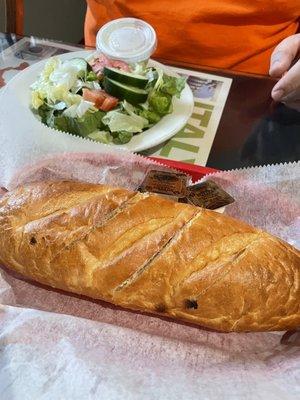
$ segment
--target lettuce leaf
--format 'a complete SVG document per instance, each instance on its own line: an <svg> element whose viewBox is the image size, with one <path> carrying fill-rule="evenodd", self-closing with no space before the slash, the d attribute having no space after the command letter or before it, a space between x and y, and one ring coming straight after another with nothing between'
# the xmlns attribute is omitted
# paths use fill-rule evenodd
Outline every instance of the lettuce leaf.
<svg viewBox="0 0 300 400"><path fill-rule="evenodd" d="M93 71L89 71L86 77L86 81L90 82L94 81L98 81L98 77L96 73Z"/></svg>
<svg viewBox="0 0 300 400"><path fill-rule="evenodd" d="M40 80L48 81L50 76L53 71L61 65L61 62L59 58L55 57L51 57L45 64L44 68L41 74Z"/></svg>
<svg viewBox="0 0 300 400"><path fill-rule="evenodd" d="M105 113L100 111L94 112L89 111L85 113L83 117L79 118L80 117L71 117L61 114L63 115L54 116L53 121L50 126L56 129L76 135L85 137L97 130L100 130L104 128L102 121L102 119Z"/></svg>
<svg viewBox="0 0 300 400"><path fill-rule="evenodd" d="M154 68L156 69L157 77L154 87L154 90L159 91L161 86L163 85L163 76L164 74L162 69L160 68Z"/></svg>
<svg viewBox="0 0 300 400"><path fill-rule="evenodd" d="M172 112L172 97L175 96L179 98L181 93L184 88L186 83L186 79L182 77L178 77L170 76L164 73L162 69L158 68L155 68L156 76L156 80L154 85L150 93L148 98L149 106L149 111L153 111L161 116L165 115ZM158 118L152 118L153 123L156 123L155 119ZM142 114L146 117L146 113ZM149 86L151 89L151 82Z"/></svg>
<svg viewBox="0 0 300 400"><path fill-rule="evenodd" d="M36 110L40 108L44 103L44 97L37 91L32 91L31 94L31 105L34 110Z"/></svg>
<svg viewBox="0 0 300 400"><path fill-rule="evenodd" d="M85 115L88 110L93 111L91 112L96 111L96 110L93 103L85 100L84 101L82 97L80 103L71 105L71 106L64 110L63 115L74 118L77 117L81 118Z"/></svg>
<svg viewBox="0 0 300 400"><path fill-rule="evenodd" d="M179 98L181 93L184 88L186 83L186 79L181 77L178 78L173 76L169 76L165 74L159 69L157 69L158 74L158 78L153 88L148 97L149 111L153 111L157 114L161 116L171 113L173 109L172 104L172 97L175 96ZM159 122L154 119L153 123ZM146 117L146 113L142 114Z"/></svg>
<svg viewBox="0 0 300 400"><path fill-rule="evenodd" d="M101 88L100 83L99 85L98 81L85 81L81 79L77 79L77 80L70 90L72 94L82 94L82 90L83 88L96 89L100 90Z"/></svg>
<svg viewBox="0 0 300 400"><path fill-rule="evenodd" d="M160 121L161 117L159 114L154 111L144 109L139 112L139 115L143 117L149 121L149 124L155 124Z"/></svg>
<svg viewBox="0 0 300 400"><path fill-rule="evenodd" d="M56 86L63 86L68 90L70 90L77 80L78 71L74 66L69 64L65 62L57 67L50 75L49 77L49 81L53 83Z"/></svg>
<svg viewBox="0 0 300 400"><path fill-rule="evenodd" d="M172 96L170 95L157 90L154 90L149 94L148 99L150 109L161 116L163 116L172 112Z"/></svg>
<svg viewBox="0 0 300 400"><path fill-rule="evenodd" d="M126 132L137 133L142 131L148 124L148 120L141 116L136 113L136 108L125 100L122 104L122 109L109 111L103 118L103 123L108 126L111 132L122 132L120 131Z"/></svg>
<svg viewBox="0 0 300 400"><path fill-rule="evenodd" d="M133 135L133 133L132 132L124 131L119 131L118 134L113 137L113 143L118 144L123 144L127 143L132 139Z"/></svg>
<svg viewBox="0 0 300 400"><path fill-rule="evenodd" d="M165 74L163 76L163 83L160 88L160 91L169 95L178 97L179 98L181 93L185 86L186 82L186 78L180 77L169 76Z"/></svg>
<svg viewBox="0 0 300 400"><path fill-rule="evenodd" d="M147 87L154 87L159 77L159 75L156 69L151 67L149 67L148 69L147 67L146 77L148 78L148 82Z"/></svg>
<svg viewBox="0 0 300 400"><path fill-rule="evenodd" d="M39 107L37 111L36 111L39 116L42 123L47 124L47 120L50 118L53 113L53 109L52 109L48 106L45 104L43 104L43 105Z"/></svg>
<svg viewBox="0 0 300 400"><path fill-rule="evenodd" d="M121 104L122 109L129 115L144 123L145 127L148 123L147 118L140 116L140 107L136 107L124 100ZM138 118L139 116L142 118Z"/></svg>
<svg viewBox="0 0 300 400"><path fill-rule="evenodd" d="M182 77L178 77L170 76L164 73L162 69L158 68L156 68L156 74L157 78L154 87L154 91L159 91L163 93L178 97L179 98L181 93L185 86L186 82L186 78Z"/></svg>
<svg viewBox="0 0 300 400"><path fill-rule="evenodd" d="M60 85L54 86L50 83L42 82L38 88L34 89L31 93L31 104L32 108L36 109L45 102L50 105L61 101L65 102L68 107L74 104L79 104L83 98L80 95L71 93L64 85Z"/></svg>
<svg viewBox="0 0 300 400"><path fill-rule="evenodd" d="M147 125L144 121L144 117L135 116L131 116L123 113L119 111L110 111L105 115L103 119L103 123L108 126L111 132L125 131L135 133L142 132L143 128Z"/></svg>
<svg viewBox="0 0 300 400"><path fill-rule="evenodd" d="M109 132L105 131L99 131L99 130L93 132L87 136L89 138L98 142L106 144L111 144L112 142L116 144L123 144L127 143L132 139L133 135L133 133L124 131L118 132L114 132L110 134Z"/></svg>
<svg viewBox="0 0 300 400"><path fill-rule="evenodd" d="M81 102L82 98L83 97L76 93L81 90L84 85L93 88L99 88L98 82L84 82L80 79L78 79L78 69L73 65L67 62L62 63L59 59L54 58L50 58L46 63L44 68L38 79L31 85L31 107L36 110L44 103L51 104L61 101L65 102L68 107ZM94 79L91 75L90 78Z"/></svg>
<svg viewBox="0 0 300 400"><path fill-rule="evenodd" d="M110 144L112 141L112 139L109 133L110 132L97 130L87 135L87 139L88 138L95 141L106 144Z"/></svg>

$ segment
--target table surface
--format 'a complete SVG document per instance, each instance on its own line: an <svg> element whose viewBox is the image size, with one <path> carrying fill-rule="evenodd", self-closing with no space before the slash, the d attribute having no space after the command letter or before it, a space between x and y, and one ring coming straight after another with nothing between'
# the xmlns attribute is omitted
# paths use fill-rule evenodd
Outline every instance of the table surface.
<svg viewBox="0 0 300 400"><path fill-rule="evenodd" d="M300 157L300 112L289 108L282 104L275 104L270 97L270 92L276 81L267 76L261 76L242 73L189 64L176 64L171 60L161 60L157 60L167 64L228 77L232 78L232 84L215 138L208 159L206 166L225 170L245 167L285 162L298 161ZM1 35L0 52L14 43L20 38L15 35L11 34Z"/></svg>

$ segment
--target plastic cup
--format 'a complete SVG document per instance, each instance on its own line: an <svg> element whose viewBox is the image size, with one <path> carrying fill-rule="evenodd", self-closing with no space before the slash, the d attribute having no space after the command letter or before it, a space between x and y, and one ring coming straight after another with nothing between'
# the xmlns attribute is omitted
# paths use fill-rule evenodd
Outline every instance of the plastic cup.
<svg viewBox="0 0 300 400"><path fill-rule="evenodd" d="M96 39L96 48L107 57L111 59L124 61L129 64L144 62L147 62L156 48L157 42L156 33L152 26L142 20L133 18L122 18L111 21L106 24L98 31Z"/></svg>

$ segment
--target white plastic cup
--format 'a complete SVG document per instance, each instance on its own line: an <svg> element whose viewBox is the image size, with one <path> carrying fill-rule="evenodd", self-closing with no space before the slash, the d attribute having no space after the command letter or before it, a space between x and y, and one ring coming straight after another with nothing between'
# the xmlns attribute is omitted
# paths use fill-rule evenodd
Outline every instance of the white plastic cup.
<svg viewBox="0 0 300 400"><path fill-rule="evenodd" d="M129 64L131 64L148 61L155 50L157 45L157 39L155 31L152 26L142 20L133 18L121 18L109 22L100 28L97 34L96 41L96 48L107 57L111 59L124 61Z"/></svg>

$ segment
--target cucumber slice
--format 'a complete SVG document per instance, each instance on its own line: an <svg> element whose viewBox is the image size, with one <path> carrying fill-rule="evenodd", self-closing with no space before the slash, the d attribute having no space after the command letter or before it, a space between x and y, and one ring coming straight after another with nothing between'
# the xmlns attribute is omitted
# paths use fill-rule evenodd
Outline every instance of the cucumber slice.
<svg viewBox="0 0 300 400"><path fill-rule="evenodd" d="M78 70L78 76L83 77L89 72L92 71L92 67L90 65L85 59L81 58L74 58L67 61L68 64L74 67Z"/></svg>
<svg viewBox="0 0 300 400"><path fill-rule="evenodd" d="M127 85L144 89L147 85L148 81L147 77L132 73L120 70L116 68L108 67L104 67L104 71L103 72L106 77L116 81Z"/></svg>
<svg viewBox="0 0 300 400"><path fill-rule="evenodd" d="M142 89L127 85L121 83L106 77L104 77L103 84L105 91L111 95L121 100L126 100L130 103L134 105L138 104L143 103L147 100L148 96L148 92Z"/></svg>

